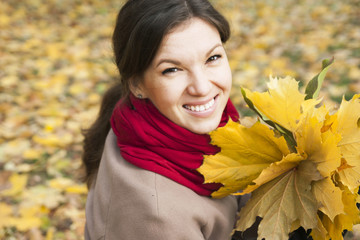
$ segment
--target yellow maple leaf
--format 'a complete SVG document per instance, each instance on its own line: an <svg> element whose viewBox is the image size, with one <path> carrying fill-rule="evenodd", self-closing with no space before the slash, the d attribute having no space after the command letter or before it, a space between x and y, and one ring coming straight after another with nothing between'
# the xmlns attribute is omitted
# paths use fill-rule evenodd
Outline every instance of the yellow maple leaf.
<svg viewBox="0 0 360 240"><path fill-rule="evenodd" d="M71 143L73 140L73 136L69 133L65 133L65 134L58 136L60 135L53 134L49 134L42 136L38 135L34 135L32 139L33 139L33 141L44 146L55 147L64 147Z"/></svg>
<svg viewBox="0 0 360 240"><path fill-rule="evenodd" d="M41 211L41 206L37 205L33 205L35 206L27 207L21 207L19 211L20 213L20 217L16 217L14 220L13 224L18 230L22 231L26 231L32 228L39 227L40 227L41 223L42 223L40 217L38 216Z"/></svg>
<svg viewBox="0 0 360 240"><path fill-rule="evenodd" d="M304 160L304 157L298 154L294 153L291 153L287 155L280 161L272 163L271 165L262 171L258 178L257 178L253 181L256 185L249 185L242 193L242 194L246 194L251 192L258 188L260 186L272 180L282 174L285 173L294 168L298 165L300 161Z"/></svg>
<svg viewBox="0 0 360 240"><path fill-rule="evenodd" d="M323 225L319 216L317 216L318 225L314 228L313 228L311 232L311 237L312 235L313 240L327 240L329 239L327 230L325 228Z"/></svg>
<svg viewBox="0 0 360 240"><path fill-rule="evenodd" d="M311 234L315 240L343 240L342 231L346 229L351 231L354 224L358 224L360 221L360 214L356 204L357 197L357 193L354 194L345 187L342 187L343 190L342 195L342 199L344 206L344 214L340 214L335 217L333 222L326 214L319 214L319 219L318 226L315 231L315 232ZM327 233L325 238L320 235L318 229L325 229Z"/></svg>
<svg viewBox="0 0 360 240"><path fill-rule="evenodd" d="M322 112L322 109L319 110L315 109L303 115L303 119L300 121L299 125L294 133L297 144L297 149L300 154L307 154L307 159L317 163L317 167L320 172L322 176L327 177L339 167L341 162L341 157L340 150L337 145L341 138L339 134L334 133L328 134L324 137L321 130L324 124L323 121L319 121L319 111Z"/></svg>
<svg viewBox="0 0 360 240"><path fill-rule="evenodd" d="M19 231L26 231L32 228L36 227L40 227L41 223L42 223L40 217L38 216L41 211L41 206L24 207L20 207L19 212L19 216L14 217L13 215L12 217L12 207L9 205L2 203L0 203L0 228L8 226L12 226L16 227Z"/></svg>
<svg viewBox="0 0 360 240"><path fill-rule="evenodd" d="M22 193L27 183L28 177L28 175L24 174L19 175L21 174L13 173L15 174L12 174L9 180L11 184L11 188L7 189L4 190L0 192L0 195L7 196L14 196Z"/></svg>
<svg viewBox="0 0 360 240"><path fill-rule="evenodd" d="M342 137L341 141L339 142L339 146L346 160L349 164L353 166L357 165L360 159L360 94L352 96L354 97L349 101L343 100L341 104L337 113L337 117L338 122L337 127L337 132L341 133Z"/></svg>
<svg viewBox="0 0 360 240"><path fill-rule="evenodd" d="M55 178L48 181L48 185L52 188L60 190L64 190L68 187L69 187L74 184L75 184L73 180L66 178Z"/></svg>
<svg viewBox="0 0 360 240"><path fill-rule="evenodd" d="M343 100L337 113L327 116L322 129L323 135L336 133L341 136L341 138L337 145L339 147L342 157L342 165L337 168L339 180L354 193L356 192L360 184L360 145L360 94L356 94L350 101Z"/></svg>
<svg viewBox="0 0 360 240"><path fill-rule="evenodd" d="M336 132L341 133L342 138L338 145L340 149L341 153L345 160L347 165L351 166L351 167L340 169L339 170L340 181L348 187L352 192L356 192L360 183L360 126L360 94L356 94L350 101L343 100L337 113L337 121L334 121L334 128Z"/></svg>
<svg viewBox="0 0 360 240"><path fill-rule="evenodd" d="M340 178L340 181L346 186L354 193L356 193L360 184L360 166L358 165L354 167L350 167L343 169L339 170L338 174Z"/></svg>
<svg viewBox="0 0 360 240"><path fill-rule="evenodd" d="M12 207L9 205L5 203L0 202L0 228L2 228L6 226L9 226L9 218L11 218L12 212Z"/></svg>
<svg viewBox="0 0 360 240"><path fill-rule="evenodd" d="M311 191L311 183L321 179L322 177L315 167L315 163L308 161L301 161L298 167L286 172L269 182L262 185L253 192L250 201L240 211L236 229L240 231L244 231L254 223L257 216L262 218L258 231L258 239L287 239L291 228L293 224L299 221L300 225L307 229L317 226L317 222L316 213L318 208L318 204Z"/></svg>
<svg viewBox="0 0 360 240"><path fill-rule="evenodd" d="M204 175L206 183L217 182L221 182L224 187L213 193L212 197L222 197L243 189L248 185L267 167L272 163L280 160L289 153L286 142L283 137L278 138L274 136L274 132L266 126L258 122L251 127L247 128L238 123L229 120L226 126L218 129L210 133L212 140L212 144L221 147L221 152L215 155L205 156L203 165L197 170Z"/></svg>
<svg viewBox="0 0 360 240"><path fill-rule="evenodd" d="M318 209L321 211L325 214L333 221L336 216L340 214L344 214L344 205L342 201L342 193L341 189L335 186L333 182L330 178L325 178L325 179L315 182L312 189L316 199L320 204L321 202L321 207Z"/></svg>
<svg viewBox="0 0 360 240"><path fill-rule="evenodd" d="M23 197L23 201L28 203L30 205L40 206L44 206L49 209L52 209L56 207L60 204L65 201L64 197L58 189L55 189L39 185L40 186L35 186L28 189L28 190L24 192Z"/></svg>
<svg viewBox="0 0 360 240"><path fill-rule="evenodd" d="M298 90L298 82L294 79L290 77L282 78L279 79L270 77L270 81L268 84L269 92L260 93L256 92L252 92L246 89L244 89L247 98L250 99L258 111L264 115L272 121L276 123L290 131L294 131L297 127L297 123L299 120L302 113L304 113L319 103L320 100L309 99L309 100L304 101L305 95L300 93Z"/></svg>
<svg viewBox="0 0 360 240"><path fill-rule="evenodd" d="M86 185L82 184L81 185L77 184L77 185L67 187L65 190L65 191L69 193L82 194L86 194L88 191Z"/></svg>
<svg viewBox="0 0 360 240"><path fill-rule="evenodd" d="M30 149L26 150L23 154L23 158L26 159L36 159L40 158L40 157L42 153L42 151L41 150L33 149Z"/></svg>

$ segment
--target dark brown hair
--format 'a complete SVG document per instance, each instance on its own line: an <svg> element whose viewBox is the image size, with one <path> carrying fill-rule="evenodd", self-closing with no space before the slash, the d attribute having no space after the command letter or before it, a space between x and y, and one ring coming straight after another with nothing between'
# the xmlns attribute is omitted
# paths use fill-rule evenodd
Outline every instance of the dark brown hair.
<svg viewBox="0 0 360 240"><path fill-rule="evenodd" d="M135 86L144 72L149 66L158 50L163 38L170 30L194 17L199 18L215 26L219 32L222 42L226 42L230 35L230 30L229 25L225 18L216 10L212 6L207 0L128 0L121 9L118 15L112 39L115 61L120 74L120 82L114 84L105 94L102 101L98 117L91 127L83 132L85 138L84 143L83 163L86 170L86 181L89 188L97 172L100 162L106 137L110 129L110 123L109 121L116 103L121 99L128 98L130 91L130 85Z"/></svg>

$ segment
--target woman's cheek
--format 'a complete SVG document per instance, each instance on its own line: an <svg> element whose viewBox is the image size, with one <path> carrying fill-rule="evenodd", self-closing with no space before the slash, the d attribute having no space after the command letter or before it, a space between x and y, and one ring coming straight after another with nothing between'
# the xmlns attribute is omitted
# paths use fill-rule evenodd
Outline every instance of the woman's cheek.
<svg viewBox="0 0 360 240"><path fill-rule="evenodd" d="M216 84L225 91L230 91L232 84L232 76L230 67L227 65L223 65L218 68L213 70L210 74L211 77Z"/></svg>

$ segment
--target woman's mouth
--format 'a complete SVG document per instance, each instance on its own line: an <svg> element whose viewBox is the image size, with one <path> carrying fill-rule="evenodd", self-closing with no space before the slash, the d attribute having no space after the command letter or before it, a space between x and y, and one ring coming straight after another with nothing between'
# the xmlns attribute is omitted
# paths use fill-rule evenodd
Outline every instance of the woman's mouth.
<svg viewBox="0 0 360 240"><path fill-rule="evenodd" d="M202 112L206 111L212 107L215 103L215 98L217 97L213 98L208 102L204 104L198 105L184 105L183 107L193 112Z"/></svg>

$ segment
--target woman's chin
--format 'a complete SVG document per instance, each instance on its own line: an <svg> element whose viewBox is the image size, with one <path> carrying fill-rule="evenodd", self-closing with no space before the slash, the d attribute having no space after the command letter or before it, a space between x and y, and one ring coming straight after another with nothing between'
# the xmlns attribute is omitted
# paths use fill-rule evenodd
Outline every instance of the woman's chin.
<svg viewBox="0 0 360 240"><path fill-rule="evenodd" d="M216 121L212 120L212 122L207 122L195 124L187 126L184 126L185 128L194 133L199 134L207 134L214 130L218 127L219 123L219 121Z"/></svg>

